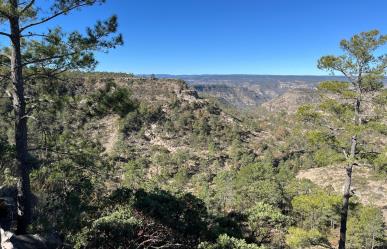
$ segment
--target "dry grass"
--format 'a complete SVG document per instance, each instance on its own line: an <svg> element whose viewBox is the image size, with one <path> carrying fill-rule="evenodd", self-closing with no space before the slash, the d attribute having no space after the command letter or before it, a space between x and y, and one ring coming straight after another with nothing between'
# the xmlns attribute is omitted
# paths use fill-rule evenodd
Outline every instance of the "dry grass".
<svg viewBox="0 0 387 249"><path fill-rule="evenodd" d="M374 205L382 209L385 223L387 223L387 179L381 180L375 179L370 169L355 167L353 173L353 181L352 188L355 192L355 196L358 197L361 203L366 204ZM302 179L300 178L308 179L322 187L332 186L336 192L341 193L343 186L345 174L345 170L343 166L335 166L333 167L317 168L300 171L296 178Z"/></svg>

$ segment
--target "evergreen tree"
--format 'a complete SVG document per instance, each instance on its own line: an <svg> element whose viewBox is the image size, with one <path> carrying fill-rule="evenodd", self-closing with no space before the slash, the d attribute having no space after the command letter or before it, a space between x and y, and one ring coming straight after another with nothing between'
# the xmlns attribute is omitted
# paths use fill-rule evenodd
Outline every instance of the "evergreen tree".
<svg viewBox="0 0 387 249"><path fill-rule="evenodd" d="M336 140L340 137L351 141L348 145L339 141L337 148L341 147L347 163L346 170L346 177L344 185L343 203L341 211L341 217L339 249L345 249L347 225L347 220L349 205L349 200L352 194L351 190L352 172L354 167L363 165L366 160L370 158L370 152L364 149L365 139L362 135L366 130L372 128L380 118L372 107L378 99L383 88L383 81L387 64L387 54L376 56L376 50L387 42L387 35L380 35L378 30L373 30L355 35L348 40L342 40L340 46L345 53L340 56L335 56L329 55L320 58L318 62L318 68L334 73L339 72L345 76L346 81L330 81L321 83L319 88L324 94L325 101L321 106L320 112L316 114L324 122L324 126L335 136Z"/></svg>
<svg viewBox="0 0 387 249"><path fill-rule="evenodd" d="M52 79L69 70L86 69L93 69L97 63L92 53L97 50L105 50L122 44L122 35L115 35L117 28L117 17L113 16L105 21L98 21L95 26L86 30L85 35L77 31L69 33L63 32L60 27L48 28L49 22L58 17L87 6L102 4L105 0L54 0L47 2L50 6L46 9L41 8L35 0L24 1L14 0L0 0L0 21L2 25L8 24L9 28L1 32L0 35L5 36L9 41L9 46L3 48L0 57L1 77L3 82L11 85L7 89L13 104L14 122L15 149L18 177L18 204L17 233L21 234L26 233L32 215L30 181L30 172L32 168L32 160L29 153L28 140L28 121L34 108L39 104L39 98L33 98L30 94L35 83L39 81Z"/></svg>

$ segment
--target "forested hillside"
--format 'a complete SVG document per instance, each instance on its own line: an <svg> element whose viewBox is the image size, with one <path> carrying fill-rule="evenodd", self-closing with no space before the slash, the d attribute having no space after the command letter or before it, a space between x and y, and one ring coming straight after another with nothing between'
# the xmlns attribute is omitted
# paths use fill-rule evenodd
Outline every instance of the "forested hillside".
<svg viewBox="0 0 387 249"><path fill-rule="evenodd" d="M170 248L224 248L227 244L233 248L305 248L311 246L334 247L337 240L341 199L333 181L322 186L295 176L306 169L341 164L344 160L340 153L327 145L317 146L316 141L323 138L314 132L306 132L296 115L279 112L241 113L231 108L223 108L213 100L201 98L181 80L138 78L128 75L98 73L68 74L64 78L38 94L47 101L32 114L29 151L37 166L32 174L32 189L36 199L31 233L49 234L56 230L67 243L78 248L145 248L162 246ZM354 223L348 239L355 249L372 244L380 246L384 243L381 207L374 206L372 201L362 203L362 199L353 199L350 221ZM3 190L14 187L13 168L8 166L12 159L11 124L2 118L2 174ZM368 172L375 178L372 184L385 177L385 159L377 157L374 164L379 166ZM375 141L377 150L385 147L385 135L380 135ZM7 114L9 102L3 97L2 110ZM379 193L370 191L364 194L371 196Z"/></svg>
<svg viewBox="0 0 387 249"><path fill-rule="evenodd" d="M290 76L267 76L221 75L181 76L180 80L154 75L146 77L123 73L95 72L101 54L124 44L123 37L118 31L118 18L114 15L80 31L78 26L72 33L59 26L50 26L50 21L67 19L70 14L88 7L94 10L106 0L64 0L38 1L0 0L1 42L0 65L0 249L7 249L127 249L164 249L298 249L302 248L375 249L387 248L386 231L387 209L387 90L384 84L387 66L387 55L376 50L387 43L387 36L376 30L362 32L340 42L341 54L323 56L317 62L317 67L331 75L339 73L340 77ZM70 20L78 25L89 18Z"/></svg>

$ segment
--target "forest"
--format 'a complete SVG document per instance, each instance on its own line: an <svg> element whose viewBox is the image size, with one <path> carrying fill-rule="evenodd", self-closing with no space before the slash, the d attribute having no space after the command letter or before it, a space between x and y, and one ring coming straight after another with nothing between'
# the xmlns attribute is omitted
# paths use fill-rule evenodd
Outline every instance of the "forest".
<svg viewBox="0 0 387 249"><path fill-rule="evenodd" d="M65 32L59 26L44 31L35 28L61 16L66 17L69 12L105 3L101 0L56 0L46 11L39 8L34 1L4 0L0 2L0 23L6 28L0 34L10 45L0 47L0 213L1 249L102 248L156 248L240 249L301 248L378 249L387 248L386 222L387 140L387 90L384 83L387 64L387 55L376 52L387 43L387 36L376 30L365 31L337 42L343 54L323 55L317 62L319 68L328 72L343 74L342 79L322 81L312 90L316 93L295 106L293 112L281 110L273 101L269 110L262 106L242 109L220 101L216 97L199 94L183 80L142 76L125 73L95 72L96 52L111 50L124 44L124 37L119 32L117 16L98 22L84 32Z"/></svg>

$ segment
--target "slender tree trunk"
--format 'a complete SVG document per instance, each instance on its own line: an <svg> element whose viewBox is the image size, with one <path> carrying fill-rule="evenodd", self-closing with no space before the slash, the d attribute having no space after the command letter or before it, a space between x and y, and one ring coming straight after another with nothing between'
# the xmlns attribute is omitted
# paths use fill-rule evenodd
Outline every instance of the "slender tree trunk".
<svg viewBox="0 0 387 249"><path fill-rule="evenodd" d="M340 236L339 245L339 249L345 249L346 235L347 225L347 221L349 205L349 200L351 196L350 190L351 186L351 181L353 166L353 164L351 164L346 167L346 175L344 189L343 199L343 203L342 208L340 213L341 215Z"/></svg>
<svg viewBox="0 0 387 249"><path fill-rule="evenodd" d="M346 174L344 186L343 197L343 203L342 208L340 213L341 217L340 230L339 249L345 249L347 225L348 214L349 206L349 202L351 195L351 190L352 174L353 168L356 164L354 161L356 152L357 142L357 135L353 135L351 141L351 145L350 156L351 162L347 165L346 170ZM362 122L360 114L360 105L361 101L359 96L355 102L354 106L355 112L355 117L354 121L356 125L361 125Z"/></svg>
<svg viewBox="0 0 387 249"><path fill-rule="evenodd" d="M11 78L13 85L13 105L15 117L15 136L16 152L17 170L19 179L17 186L18 191L17 200L18 211L17 218L17 234L26 234L28 225L30 224L32 211L31 208L31 195L29 173L30 171L28 163L27 132L27 118L23 76L21 52L21 42L19 22L19 19L16 15L10 18L11 41L12 45L11 64ZM18 5L18 0L12 0L11 3L12 7L16 10Z"/></svg>

